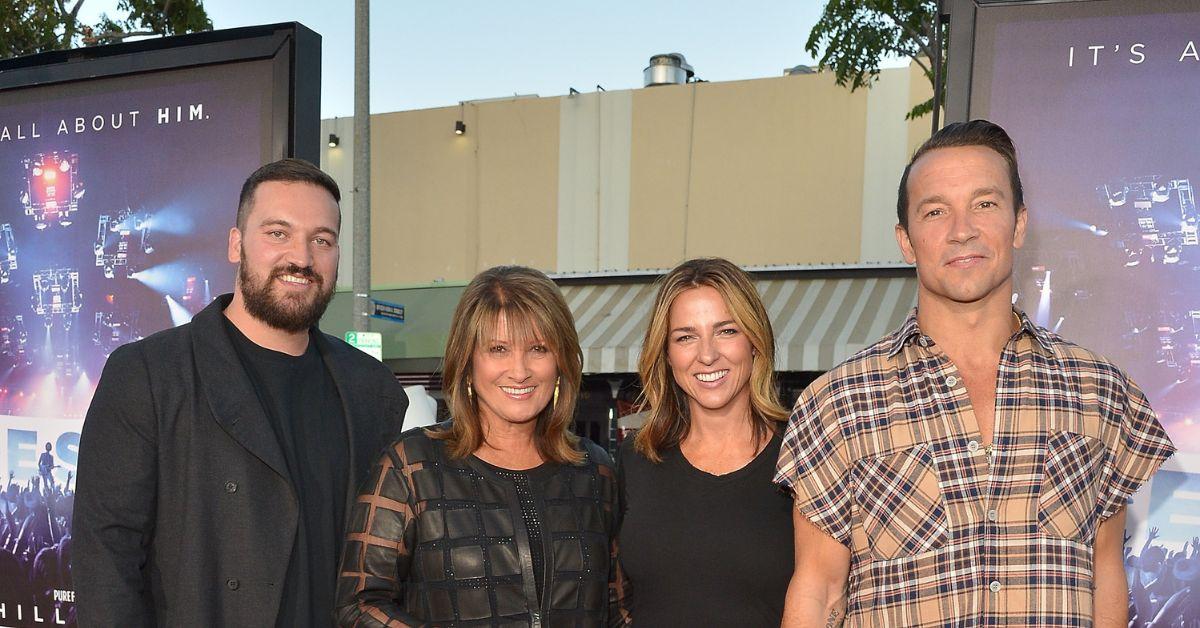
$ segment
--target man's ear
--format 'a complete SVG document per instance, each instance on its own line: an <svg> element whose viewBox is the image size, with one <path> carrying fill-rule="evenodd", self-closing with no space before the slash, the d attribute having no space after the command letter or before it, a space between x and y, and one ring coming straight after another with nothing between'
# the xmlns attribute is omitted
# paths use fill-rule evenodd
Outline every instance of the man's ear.
<svg viewBox="0 0 1200 628"><path fill-rule="evenodd" d="M1026 233L1028 214L1025 206L1021 206L1018 210L1016 220L1013 243L1013 247L1016 249L1022 248Z"/></svg>
<svg viewBox="0 0 1200 628"><path fill-rule="evenodd" d="M228 261L236 264L241 262L241 252L242 234L236 226L229 230L227 257Z"/></svg>
<svg viewBox="0 0 1200 628"><path fill-rule="evenodd" d="M896 239L904 260L910 264L916 264L916 256L913 248L906 228L898 223L895 226L895 233Z"/></svg>

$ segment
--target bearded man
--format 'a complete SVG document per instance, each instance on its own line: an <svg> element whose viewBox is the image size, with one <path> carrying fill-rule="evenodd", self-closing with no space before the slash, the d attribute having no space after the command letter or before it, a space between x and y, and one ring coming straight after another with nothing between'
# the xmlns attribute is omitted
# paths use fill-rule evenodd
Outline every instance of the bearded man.
<svg viewBox="0 0 1200 628"><path fill-rule="evenodd" d="M86 418L80 441L79 479L74 518L74 575L80 626L327 626L331 623L337 562L348 506L380 450L398 434L408 401L387 367L316 327L334 292L339 258L340 191L331 177L307 162L286 158L259 168L242 185L235 227L229 233L228 260L239 265L234 294L218 297L189 323L117 349L108 360Z"/></svg>

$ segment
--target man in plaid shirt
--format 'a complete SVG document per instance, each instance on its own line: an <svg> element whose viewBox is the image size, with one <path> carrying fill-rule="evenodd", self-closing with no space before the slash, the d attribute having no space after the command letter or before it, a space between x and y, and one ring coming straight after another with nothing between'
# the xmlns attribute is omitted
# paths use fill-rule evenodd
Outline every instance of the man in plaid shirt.
<svg viewBox="0 0 1200 628"><path fill-rule="evenodd" d="M795 495L796 568L786 602L784 626L852 625L857 626L1126 626L1128 595L1121 557L1126 501L1175 450L1142 393L1120 368L1038 326L1012 307L1013 251L1024 243L1027 220L1014 148L1003 128L980 120L946 126L918 149L900 181L896 237L906 261L916 265L919 282L918 306L902 327L818 379L800 395L786 433L775 480Z"/></svg>

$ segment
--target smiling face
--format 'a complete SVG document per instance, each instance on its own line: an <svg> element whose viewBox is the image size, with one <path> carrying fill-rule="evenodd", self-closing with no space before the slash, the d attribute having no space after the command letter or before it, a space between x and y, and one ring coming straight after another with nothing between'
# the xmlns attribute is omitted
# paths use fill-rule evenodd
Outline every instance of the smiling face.
<svg viewBox="0 0 1200 628"><path fill-rule="evenodd" d="M896 236L905 260L917 267L921 304L932 300L965 304L1003 299L1007 304L1011 299L1011 280L1014 250L1023 244L1027 217L1024 207L1014 210L1007 165L999 153L980 145L934 149L921 157L911 167L908 182L909 208L907 229L897 225Z"/></svg>
<svg viewBox="0 0 1200 628"><path fill-rule="evenodd" d="M557 357L539 333L529 338L520 338L510 330L505 314L501 314L494 328L492 338L484 338L477 345L471 359L470 381L483 424L502 422L514 424L533 423L551 401L558 376Z"/></svg>
<svg viewBox="0 0 1200 628"><path fill-rule="evenodd" d="M268 181L259 185L254 192L244 231L237 228L230 230L228 260L239 264L237 287L250 315L274 328L290 332L302 332L316 325L332 297L336 282L339 256L338 231L340 213L337 203L329 192L316 185L298 182Z"/></svg>
<svg viewBox="0 0 1200 628"><path fill-rule="evenodd" d="M730 411L750 413L750 380L754 356L750 340L737 325L720 293L712 287L702 286L683 291L672 303L669 312L669 333L667 343L667 356L674 380L688 397L689 409L693 417L702 412L725 413Z"/></svg>

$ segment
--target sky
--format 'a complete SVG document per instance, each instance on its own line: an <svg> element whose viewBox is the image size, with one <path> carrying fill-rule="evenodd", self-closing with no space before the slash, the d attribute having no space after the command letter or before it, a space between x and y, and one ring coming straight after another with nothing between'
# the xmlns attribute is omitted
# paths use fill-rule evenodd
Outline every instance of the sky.
<svg viewBox="0 0 1200 628"><path fill-rule="evenodd" d="M532 0L436 2L374 1L371 8L371 112L376 113L457 105L460 101L510 96L514 94L563 95L572 87L586 94L600 85L609 90L641 88L643 72L652 54L682 52L699 77L712 82L781 76L783 69L800 64L815 65L815 60L803 46L824 5L824 0L793 0L789 2L758 0L727 1L707 0L636 2L625 0L598 2ZM322 118L348 116L353 114L354 30L354 0L207 0L203 3L216 29L293 21L299 22L322 35ZM106 11L116 16L117 0L86 0L80 15L89 23Z"/></svg>

